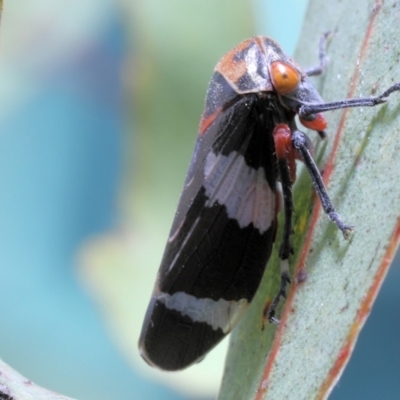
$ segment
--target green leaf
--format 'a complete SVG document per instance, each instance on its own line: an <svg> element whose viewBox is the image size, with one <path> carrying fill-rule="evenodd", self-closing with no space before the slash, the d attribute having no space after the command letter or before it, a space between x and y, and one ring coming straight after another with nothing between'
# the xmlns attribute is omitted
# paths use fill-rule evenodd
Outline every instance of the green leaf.
<svg viewBox="0 0 400 400"><path fill-rule="evenodd" d="M351 354L360 331L367 317L396 250L400 234L399 212L400 208L400 187L397 183L400 167L399 146L400 118L400 93L393 93L386 104L370 108L362 108L324 113L328 120L328 142L317 145L317 160L322 170L332 200L345 222L355 225L356 229L351 241L346 241L324 214L311 188L309 177L303 171L295 188L295 253L291 261L294 279L286 303L279 311L282 320L279 326L274 326L263 321L263 310L276 292L279 281L279 262L275 254L269 264L260 289L249 311L232 336L219 399L319 399L326 398L339 378ZM398 18L391 3L371 1L357 2L349 0L324 2L311 0L299 44L296 59L301 65L308 66L316 62L318 35L330 30L335 33L328 45L329 64L323 76L314 80L325 101L379 94L400 79L398 72L400 44L396 39L398 30Z"/></svg>

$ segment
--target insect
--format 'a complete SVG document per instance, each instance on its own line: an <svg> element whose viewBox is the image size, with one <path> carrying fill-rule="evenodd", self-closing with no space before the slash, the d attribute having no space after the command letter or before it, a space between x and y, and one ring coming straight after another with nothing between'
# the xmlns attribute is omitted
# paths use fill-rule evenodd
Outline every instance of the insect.
<svg viewBox="0 0 400 400"><path fill-rule="evenodd" d="M141 355L149 364L164 370L179 370L199 361L233 329L248 308L259 286L275 240L280 199L279 181L283 199L284 223L279 255L281 262L281 286L267 313L269 322L276 322L275 310L290 281L288 262L292 249L291 244L293 204L292 189L296 172L295 160L299 159L305 164L325 212L347 239L351 234L354 227L345 223L335 209L326 190L320 173L313 159L311 141L296 126L295 118L297 114L302 125L318 132L323 139L327 124L321 112L351 107L372 106L386 102L392 92L400 90L400 84L395 84L379 96L344 100L325 103L307 77L320 74L325 67L324 40L320 43L320 61L318 66L304 71L270 38L259 36L244 41L223 56L217 65L209 85L195 149L145 318L139 342Z"/></svg>

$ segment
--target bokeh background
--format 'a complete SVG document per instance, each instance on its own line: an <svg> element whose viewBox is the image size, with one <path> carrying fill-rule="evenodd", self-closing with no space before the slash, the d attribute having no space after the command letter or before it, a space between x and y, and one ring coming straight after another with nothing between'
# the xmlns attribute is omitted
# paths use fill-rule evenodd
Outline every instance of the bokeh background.
<svg viewBox="0 0 400 400"><path fill-rule="evenodd" d="M220 346L199 365L179 374L158 373L146 365L138 356L136 347L143 316L192 151L208 81L219 58L242 39L259 33L275 38L289 54L293 55L307 5L306 0L214 0L190 1L68 0L5 0L1 31L0 64L0 269L1 276L0 317L0 357L31 380L50 389L83 400L214 399L222 372L226 343ZM357 345L354 355L332 395L332 399L400 399L399 373L400 369L400 265L395 261Z"/></svg>

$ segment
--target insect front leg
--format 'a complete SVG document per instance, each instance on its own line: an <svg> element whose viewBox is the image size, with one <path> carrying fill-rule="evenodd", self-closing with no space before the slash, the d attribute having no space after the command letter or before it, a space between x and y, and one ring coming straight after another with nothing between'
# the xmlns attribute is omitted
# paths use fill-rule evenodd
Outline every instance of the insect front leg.
<svg viewBox="0 0 400 400"><path fill-rule="evenodd" d="M326 67L328 62L328 58L326 55L326 44L332 34L333 33L329 31L327 32L321 36L319 44L319 64L315 66L305 69L305 72L307 76L314 76L319 75L323 73Z"/></svg>
<svg viewBox="0 0 400 400"><path fill-rule="evenodd" d="M298 111L299 118L306 120L310 118L310 116L323 112L328 111L347 108L358 107L372 107L386 102L391 94L395 92L400 91L400 83L396 83L390 87L379 96L364 97L341 100L333 102L328 103L312 104L305 104L300 107Z"/></svg>

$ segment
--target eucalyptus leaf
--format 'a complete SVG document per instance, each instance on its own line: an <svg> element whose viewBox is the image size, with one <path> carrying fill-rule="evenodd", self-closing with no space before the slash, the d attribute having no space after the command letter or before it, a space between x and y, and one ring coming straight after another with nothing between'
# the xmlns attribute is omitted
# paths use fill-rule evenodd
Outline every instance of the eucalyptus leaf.
<svg viewBox="0 0 400 400"><path fill-rule="evenodd" d="M343 371L396 250L399 238L400 186L396 185L400 169L398 136L400 131L400 94L394 93L386 104L370 108L362 108L324 113L328 121L328 141L316 145L317 158L331 197L338 211L347 223L355 225L355 233L350 241L346 241L324 214L312 190L308 176L303 172L299 178L294 193L296 213L294 231L295 254L290 261L294 279L285 305L277 311L282 315L279 327L266 323L263 317L265 308L277 289L279 281L279 262L275 254L270 261L260 289L249 311L232 336L219 399L319 399L327 397ZM311 0L307 12L295 59L306 68L316 62L319 36L330 29L334 34L328 45L329 64L323 76L314 80L322 96L327 101L379 94L400 79L398 72L400 44L397 39L398 20L392 4L371 1L357 2L348 0L324 2Z"/></svg>

